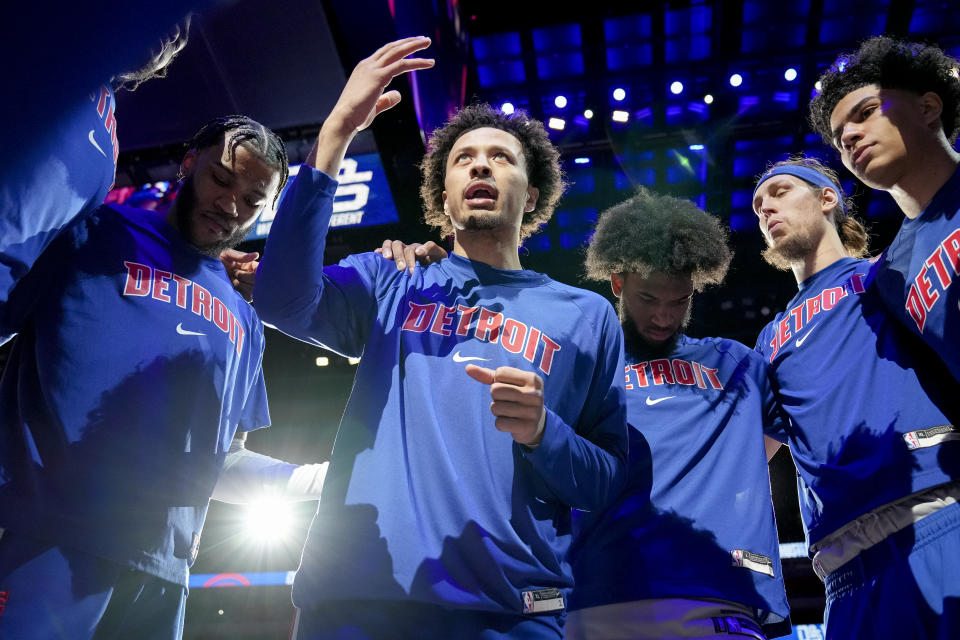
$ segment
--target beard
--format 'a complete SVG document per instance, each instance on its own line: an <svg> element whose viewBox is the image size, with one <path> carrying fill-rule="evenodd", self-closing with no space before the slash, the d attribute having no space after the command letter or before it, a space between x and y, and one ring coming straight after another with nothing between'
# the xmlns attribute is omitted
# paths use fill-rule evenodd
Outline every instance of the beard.
<svg viewBox="0 0 960 640"><path fill-rule="evenodd" d="M198 217L196 192L192 174L183 180L175 201L175 215L178 229L188 242L201 253L218 259L223 250L234 248L242 242L253 227L244 228L240 226L222 239L206 245L199 245L193 233L193 221Z"/></svg>
<svg viewBox="0 0 960 640"><path fill-rule="evenodd" d="M473 232L481 232L494 231L500 229L503 224L503 216L500 214L488 213L490 214L471 214L464 220L461 226L462 230Z"/></svg>
<svg viewBox="0 0 960 640"><path fill-rule="evenodd" d="M621 325L624 337L624 348L627 355L639 361L668 357L674 353L680 336L690 321L692 305L688 308L683 320L677 330L668 338L661 342L653 342L648 340L637 330L635 321L630 315L626 306L620 301L620 309Z"/></svg>
<svg viewBox="0 0 960 640"><path fill-rule="evenodd" d="M818 240L809 229L796 229L793 234L774 245L767 239L768 246L762 253L763 259L769 264L777 269L787 271L791 270L793 264L800 262L817 249Z"/></svg>

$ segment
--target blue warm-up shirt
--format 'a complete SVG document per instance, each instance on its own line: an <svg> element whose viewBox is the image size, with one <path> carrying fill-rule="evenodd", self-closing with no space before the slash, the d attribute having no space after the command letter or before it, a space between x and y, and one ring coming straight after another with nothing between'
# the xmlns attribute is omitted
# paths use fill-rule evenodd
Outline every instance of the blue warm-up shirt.
<svg viewBox="0 0 960 640"><path fill-rule="evenodd" d="M801 283L797 295L760 334L756 348L769 362L774 391L785 415L768 434L789 445L798 471L800 507L809 545L870 510L915 492L949 481L960 474L960 442L944 440L943 435L955 431L949 416L957 416L957 400L949 372L924 344L900 325L886 310L873 283L874 272L870 261L842 258Z"/></svg>
<svg viewBox="0 0 960 640"><path fill-rule="evenodd" d="M576 609L637 600L671 598L720 599L749 607L771 637L789 632L788 609L783 583L763 434L773 412L773 399L763 357L736 341L716 338L695 339L682 335L670 357L644 360L628 355L625 371L630 431L630 460L627 486L606 510L574 514L575 542L570 551L575 581L570 608Z"/></svg>
<svg viewBox="0 0 960 640"><path fill-rule="evenodd" d="M302 169L276 216L258 274L253 300L262 318L289 334L350 356L362 356L349 402L342 419L318 511L308 534L292 594L298 607L339 600L410 600L466 609L522 613L525 592L549 589L568 590L573 580L565 556L570 540L570 508L601 509L622 487L627 447L623 377L622 333L611 305L597 294L558 283L536 272L501 270L455 255L409 276L375 253L355 255L324 269L322 257L336 183L319 171ZM539 374L543 378L546 421L542 444L531 451L494 427L489 388L464 373L467 361L491 368L507 365Z"/></svg>
<svg viewBox="0 0 960 640"><path fill-rule="evenodd" d="M913 219L905 218L897 235L880 259L876 283L883 299L893 314L934 349L947 365L956 380L960 382L960 287L955 282L960 272L960 169L958 169L919 216Z"/></svg>
<svg viewBox="0 0 960 640"><path fill-rule="evenodd" d="M199 254L155 212L105 205L63 232L17 287L0 318L2 329L18 333L0 384L0 527L96 555L185 586L188 566L194 558L209 499L236 429L250 430L269 423L261 361L264 343L261 325L252 308L234 290L220 260Z"/></svg>
<svg viewBox="0 0 960 640"><path fill-rule="evenodd" d="M88 214L101 205L113 183L118 149L117 144L114 94L105 84L84 97L73 111L64 114L61 120L47 123L42 137L30 147L17 153L29 153L29 158L8 167L0 179L0 312L6 304L11 291L61 229L76 217ZM10 334L0 334L0 341L8 339Z"/></svg>

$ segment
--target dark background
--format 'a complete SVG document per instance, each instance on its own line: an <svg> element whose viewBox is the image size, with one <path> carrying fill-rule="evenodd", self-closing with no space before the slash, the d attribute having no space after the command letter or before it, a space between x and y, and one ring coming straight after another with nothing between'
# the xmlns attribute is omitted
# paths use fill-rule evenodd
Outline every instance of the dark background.
<svg viewBox="0 0 960 640"><path fill-rule="evenodd" d="M796 293L793 275L771 269L758 257L763 246L749 202L754 179L766 164L805 151L838 168L873 236L872 247L879 251L895 234L901 217L891 198L855 183L807 125L805 109L820 71L869 35L888 34L937 43L956 57L960 52L960 12L945 1L842 2L838 0L654 2L544 2L457 0L240 0L216 3L194 19L189 44L166 77L117 96L120 153L117 187L173 179L186 140L210 116L242 112L277 130L287 142L291 162L301 162L354 65L384 43L408 35L430 35L435 42L423 55L437 58L436 68L394 81L405 99L359 138L349 153L380 151L400 217L399 224L331 231L326 261L377 247L385 237L411 241L440 240L420 222L417 163L423 155L425 136L460 105L479 99L498 106L507 100L538 118L564 117L565 129L551 132L572 185L553 218L520 252L524 266L611 297L608 285L582 280L583 248L599 211L629 196L636 184L691 199L729 224L735 258L725 284L697 295L689 335L731 337L752 346L762 326ZM327 460L353 378L354 365L268 329L264 366L274 426L251 434L249 448L299 463ZM191 589L185 638L286 638L293 611L287 586L240 589ZM213 503L193 573L293 570L315 502L295 506L296 529L285 545L266 545L243 534L244 508ZM793 465L785 448L771 464L771 480L781 541L802 541ZM783 566L795 624L822 622L823 590L804 559L786 559ZM610 122L615 107L631 114L626 124ZM609 97L616 86L627 90L622 104ZM569 99L566 109L554 106L559 93ZM674 80L685 85L679 96L669 91ZM744 77L738 88L728 82L734 72ZM330 357L329 367L315 365L320 355ZM798 72L795 81L783 77L789 67ZM244 245L262 251L263 241Z"/></svg>

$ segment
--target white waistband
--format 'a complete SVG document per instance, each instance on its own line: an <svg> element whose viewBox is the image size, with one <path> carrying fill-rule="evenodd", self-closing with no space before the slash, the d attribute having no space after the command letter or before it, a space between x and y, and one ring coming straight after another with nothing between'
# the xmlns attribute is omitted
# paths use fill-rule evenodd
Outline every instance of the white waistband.
<svg viewBox="0 0 960 640"><path fill-rule="evenodd" d="M814 572L823 580L830 573L857 556L862 551L876 544L905 527L909 526L951 504L960 501L960 481L954 481L920 491L881 506L848 523L811 546Z"/></svg>

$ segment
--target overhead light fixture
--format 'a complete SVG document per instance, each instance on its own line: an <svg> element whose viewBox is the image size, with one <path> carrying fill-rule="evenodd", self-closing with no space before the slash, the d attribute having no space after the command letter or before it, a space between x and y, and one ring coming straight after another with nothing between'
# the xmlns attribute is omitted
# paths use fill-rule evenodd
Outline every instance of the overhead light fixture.
<svg viewBox="0 0 960 640"><path fill-rule="evenodd" d="M593 118L594 114L593 110L589 109L585 109L587 110L584 110L583 115L587 120L589 120Z"/></svg>
<svg viewBox="0 0 960 640"><path fill-rule="evenodd" d="M506 115L510 115L514 113L515 109L514 105L510 102L503 102L500 108L501 112Z"/></svg>
<svg viewBox="0 0 960 640"><path fill-rule="evenodd" d="M568 102L566 97L563 95L557 95L554 100L555 107L562 109L566 107Z"/></svg>
<svg viewBox="0 0 960 640"><path fill-rule="evenodd" d="M678 81L674 81L670 86L670 90L674 95L678 95L683 92L684 87L682 83Z"/></svg>
<svg viewBox="0 0 960 640"><path fill-rule="evenodd" d="M612 93L612 97L618 102L624 100L626 96L626 91L622 88L615 88Z"/></svg>
<svg viewBox="0 0 960 640"><path fill-rule="evenodd" d="M798 74L796 69L791 67L785 70L784 75L785 80L789 82L793 81L797 78Z"/></svg>
<svg viewBox="0 0 960 640"><path fill-rule="evenodd" d="M714 97L710 94L705 94L703 98L703 102L708 105L713 103L714 101Z"/></svg>
<svg viewBox="0 0 960 640"><path fill-rule="evenodd" d="M320 356L316 358L315 363L317 367L324 367L329 365L329 358L325 356Z"/></svg>
<svg viewBox="0 0 960 640"><path fill-rule="evenodd" d="M590 158L586 157L577 157L574 159L574 163L580 165L587 165L591 162Z"/></svg>
<svg viewBox="0 0 960 640"><path fill-rule="evenodd" d="M743 77L737 73L735 73L730 76L729 81L730 85L734 87L738 87L742 85L743 81Z"/></svg>
<svg viewBox="0 0 960 640"><path fill-rule="evenodd" d="M612 120L616 122L625 123L629 120L629 112L620 110L615 110L612 114Z"/></svg>
<svg viewBox="0 0 960 640"><path fill-rule="evenodd" d="M553 129L558 130L563 130L565 127L565 120L555 117L551 117L548 121L548 126Z"/></svg>

